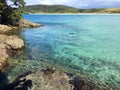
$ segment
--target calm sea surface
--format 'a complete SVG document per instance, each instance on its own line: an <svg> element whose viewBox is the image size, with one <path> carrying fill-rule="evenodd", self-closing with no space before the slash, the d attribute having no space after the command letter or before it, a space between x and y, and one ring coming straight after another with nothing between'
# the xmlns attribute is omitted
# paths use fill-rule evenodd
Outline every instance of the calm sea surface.
<svg viewBox="0 0 120 90"><path fill-rule="evenodd" d="M29 29L25 29L25 31L21 33L25 39L26 43L28 46L30 52L29 54L31 61L29 65L33 65L33 68L38 66L40 64L38 64L41 59L45 59L50 61L59 66L65 69L67 69L71 72L80 72L88 74L92 76L102 82L114 84L120 87L120 15L26 15L28 14L24 15L25 19L26 19L45 25L39 28Z"/></svg>

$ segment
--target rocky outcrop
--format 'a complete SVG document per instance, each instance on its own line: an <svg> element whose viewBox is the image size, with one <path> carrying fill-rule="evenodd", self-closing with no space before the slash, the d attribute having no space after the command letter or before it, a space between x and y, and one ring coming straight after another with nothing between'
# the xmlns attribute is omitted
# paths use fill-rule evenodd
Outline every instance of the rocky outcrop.
<svg viewBox="0 0 120 90"><path fill-rule="evenodd" d="M9 56L7 53L6 49L4 48L0 48L0 71L3 71L7 64L7 59Z"/></svg>
<svg viewBox="0 0 120 90"><path fill-rule="evenodd" d="M10 36L1 34L0 37L0 71L4 69L7 64L7 59L9 56L7 53L7 49L15 49L13 50L21 49L24 45L24 41L17 36L14 35Z"/></svg>
<svg viewBox="0 0 120 90"><path fill-rule="evenodd" d="M4 33L9 32L13 30L17 29L17 27L9 26L0 24L0 33Z"/></svg>
<svg viewBox="0 0 120 90"><path fill-rule="evenodd" d="M15 35L10 36L1 34L0 37L0 48L14 49L16 50L17 49L21 49L24 45L24 41L17 36Z"/></svg>
<svg viewBox="0 0 120 90"><path fill-rule="evenodd" d="M5 43L6 43L8 49L16 49L14 50L18 49L21 49L24 45L24 41L17 36L10 36L6 37Z"/></svg>
<svg viewBox="0 0 120 90"><path fill-rule="evenodd" d="M7 53L8 48L10 50L13 49L11 50L16 50L21 49L24 45L24 41L17 36L13 35L12 36L4 35L6 33L13 32L13 30L17 30L19 28L28 28L39 27L42 25L40 24L34 23L27 20L21 19L23 20L19 20L21 21L17 23L16 24L17 27L4 25L0 24L0 33L3 33L1 34L0 35L0 71L4 69L4 68L7 64L7 59L9 56Z"/></svg>
<svg viewBox="0 0 120 90"><path fill-rule="evenodd" d="M56 71L51 73L52 74L47 74L47 75L42 71L36 71L38 72L31 73L27 75L22 75L22 77L16 81L15 81L12 83L6 86L3 90L74 90L71 88L73 88L71 84L69 84L69 78L66 73Z"/></svg>
<svg viewBox="0 0 120 90"><path fill-rule="evenodd" d="M42 26L41 24L35 23L28 20L23 19L21 20L17 23L16 24L15 26L17 27L5 25L0 24L0 33L4 33L14 31L12 30L17 30L19 28L34 28Z"/></svg>
<svg viewBox="0 0 120 90"><path fill-rule="evenodd" d="M54 69L50 68L47 68L43 70L38 70L35 72L29 72L19 76L14 82L7 85L2 89L5 90L108 90L106 89L100 89L100 87L99 87L95 84L91 82L87 81L84 80L79 77L75 76L76 75L70 76L67 74L63 72L58 71L53 68Z"/></svg>
<svg viewBox="0 0 120 90"><path fill-rule="evenodd" d="M41 24L35 23L28 20L23 19L19 21L21 22L18 23L18 27L23 28L33 28L43 26Z"/></svg>

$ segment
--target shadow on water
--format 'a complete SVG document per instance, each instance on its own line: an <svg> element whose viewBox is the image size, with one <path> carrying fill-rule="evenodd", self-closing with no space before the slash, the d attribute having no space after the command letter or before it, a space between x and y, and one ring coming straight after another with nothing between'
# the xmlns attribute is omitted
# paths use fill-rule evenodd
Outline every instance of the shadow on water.
<svg viewBox="0 0 120 90"><path fill-rule="evenodd" d="M64 25L66 24L60 23L48 22L37 22L35 23L39 23L43 25Z"/></svg>

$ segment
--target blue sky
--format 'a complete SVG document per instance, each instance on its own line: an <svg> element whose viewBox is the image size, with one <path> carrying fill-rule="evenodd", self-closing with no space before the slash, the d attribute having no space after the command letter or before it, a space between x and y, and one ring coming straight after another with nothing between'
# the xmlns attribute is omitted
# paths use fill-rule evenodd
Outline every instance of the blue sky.
<svg viewBox="0 0 120 90"><path fill-rule="evenodd" d="M107 7L105 8L110 7L120 7L120 0L26 0L24 1L28 4L27 5L39 4L52 5L64 5L80 8L103 8Z"/></svg>

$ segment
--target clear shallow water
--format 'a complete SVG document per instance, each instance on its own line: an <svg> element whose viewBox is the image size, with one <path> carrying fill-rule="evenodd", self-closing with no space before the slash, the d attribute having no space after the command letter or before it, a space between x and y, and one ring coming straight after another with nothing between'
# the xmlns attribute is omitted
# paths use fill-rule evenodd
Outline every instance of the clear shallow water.
<svg viewBox="0 0 120 90"><path fill-rule="evenodd" d="M24 15L25 18L32 21L45 25L43 27L31 29L27 29L22 33L26 40L26 42L29 46L31 59L33 59L36 66L37 68L37 62L38 64L39 60L44 59L50 60L56 64L64 68L77 72L86 72L102 82L105 82L113 84L120 86L120 15Z"/></svg>

